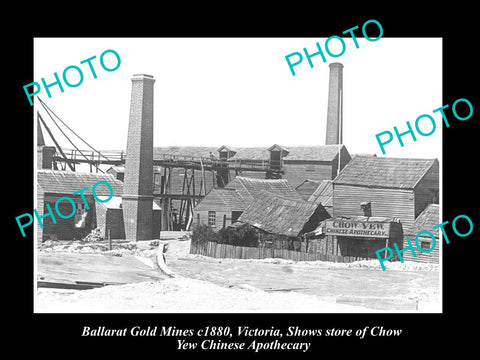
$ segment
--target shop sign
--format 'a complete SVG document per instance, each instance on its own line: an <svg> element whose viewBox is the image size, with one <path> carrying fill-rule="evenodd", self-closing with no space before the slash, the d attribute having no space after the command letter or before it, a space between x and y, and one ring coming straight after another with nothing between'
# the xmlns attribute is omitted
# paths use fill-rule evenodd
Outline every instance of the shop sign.
<svg viewBox="0 0 480 360"><path fill-rule="evenodd" d="M358 237L381 238L388 238L390 234L390 222L361 221L349 219L330 219L325 221L326 224L325 229L325 235L347 236Z"/></svg>

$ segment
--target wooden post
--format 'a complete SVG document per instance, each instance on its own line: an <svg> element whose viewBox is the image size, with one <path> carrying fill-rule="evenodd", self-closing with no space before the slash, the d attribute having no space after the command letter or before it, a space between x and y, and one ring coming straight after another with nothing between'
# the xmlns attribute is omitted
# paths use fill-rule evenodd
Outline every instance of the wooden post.
<svg viewBox="0 0 480 360"><path fill-rule="evenodd" d="M167 167L164 167L163 183L162 192L161 190L162 198L162 217L161 230L167 231L170 230L169 227L169 207L168 209L169 204L168 200L167 195L169 191L169 172L167 175Z"/></svg>
<svg viewBox="0 0 480 360"><path fill-rule="evenodd" d="M90 172L93 172L92 163L93 165L94 157L94 153L92 150L91 161L89 162Z"/></svg>
<svg viewBox="0 0 480 360"><path fill-rule="evenodd" d="M96 173L98 173L100 162L101 161L100 158L101 153L99 151L98 153L98 162L96 166Z"/></svg>
<svg viewBox="0 0 480 360"><path fill-rule="evenodd" d="M111 233L111 229L108 229L108 233L107 234L109 246L109 250L112 250L112 244Z"/></svg>
<svg viewBox="0 0 480 360"><path fill-rule="evenodd" d="M195 180L194 173L195 175L195 170L193 167L191 170L191 179L192 185L193 203L193 208L197 205L195 197ZM191 210L193 211L193 209Z"/></svg>
<svg viewBox="0 0 480 360"><path fill-rule="evenodd" d="M223 216L223 229L227 228L226 227L226 220L227 216L225 213Z"/></svg>
<svg viewBox="0 0 480 360"><path fill-rule="evenodd" d="M187 195L188 193L188 179L187 181L188 176L187 172L187 168L185 168L184 171L182 187L182 191L181 193L182 197L180 201L179 218L179 223L181 223L181 219L183 218L183 214L185 209L185 198L182 196L185 195L185 185L187 185Z"/></svg>
<svg viewBox="0 0 480 360"><path fill-rule="evenodd" d="M203 163L202 158L200 158L201 171L202 175L201 181L200 190L199 194L201 195L202 186L203 184L203 192L204 192L203 196L207 195L206 194L206 184L205 175L205 171Z"/></svg>

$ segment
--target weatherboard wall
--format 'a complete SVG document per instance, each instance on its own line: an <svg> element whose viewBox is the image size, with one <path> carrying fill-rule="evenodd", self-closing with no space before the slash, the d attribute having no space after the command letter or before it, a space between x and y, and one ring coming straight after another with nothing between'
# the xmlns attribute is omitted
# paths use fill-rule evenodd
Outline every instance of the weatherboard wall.
<svg viewBox="0 0 480 360"><path fill-rule="evenodd" d="M415 220L413 226L405 231L405 234L403 246L404 248L408 247L407 236L413 246L416 257L414 257L412 252L408 250L403 253L404 260L408 260L425 263L439 263L440 252L440 248L442 245L439 228L434 229L434 226L440 223L439 208L439 204L429 204ZM428 231L433 235L434 239L426 233L422 233L422 231ZM415 241L418 233L419 235L417 240L418 246ZM425 251L423 252L417 248L421 247Z"/></svg>
<svg viewBox="0 0 480 360"><path fill-rule="evenodd" d="M339 184L334 183L333 198L333 217L338 217L363 216L364 214L360 206L361 202L371 202L372 216L379 217L398 218L402 224L404 229L411 226L415 218L415 199L413 189L399 189L377 188L371 188L359 186Z"/></svg>
<svg viewBox="0 0 480 360"><path fill-rule="evenodd" d="M288 162L288 164L285 160L283 167L284 173L282 176L283 179L286 179L291 186L296 187L298 186L307 179L319 181L324 180L329 180L333 179L332 175L334 167L331 162L300 162L302 161Z"/></svg>
<svg viewBox="0 0 480 360"><path fill-rule="evenodd" d="M194 209L194 223L198 225L207 225L208 223L209 211L215 211L215 225L211 227L215 230L220 230L223 226L224 216L226 216L226 226L232 224L233 212L243 212L247 206L243 199L237 191L233 189L212 189Z"/></svg>
<svg viewBox="0 0 480 360"><path fill-rule="evenodd" d="M418 242L418 246L426 245L424 251L434 248L428 252L419 251L415 242L415 236L411 236L409 239L414 249L416 257L415 258L410 250L406 250L402 255L404 261L413 261L421 263L431 263L438 264L439 262L440 253L439 249L441 244L438 238L436 239L434 245L432 238L428 236L419 236L417 240ZM409 247L408 243L404 239L404 248Z"/></svg>
<svg viewBox="0 0 480 360"><path fill-rule="evenodd" d="M430 204L439 204L439 162L435 161L432 166L428 171L418 182L415 187L415 217L418 217L426 208Z"/></svg>

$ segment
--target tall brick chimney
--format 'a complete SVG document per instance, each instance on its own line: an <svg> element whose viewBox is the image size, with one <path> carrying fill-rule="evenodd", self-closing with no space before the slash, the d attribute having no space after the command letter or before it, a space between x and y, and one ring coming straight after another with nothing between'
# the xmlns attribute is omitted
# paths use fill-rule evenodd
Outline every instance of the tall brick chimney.
<svg viewBox="0 0 480 360"><path fill-rule="evenodd" d="M342 144L343 118L343 64L339 63L330 63L330 70L329 89L328 102L327 125L325 145Z"/></svg>
<svg viewBox="0 0 480 360"><path fill-rule="evenodd" d="M152 239L153 219L153 213L152 209L153 203L153 86L155 81L153 76L142 74L134 74L132 79L132 87L130 111L127 146L122 204L126 239L137 240L145 240Z"/></svg>

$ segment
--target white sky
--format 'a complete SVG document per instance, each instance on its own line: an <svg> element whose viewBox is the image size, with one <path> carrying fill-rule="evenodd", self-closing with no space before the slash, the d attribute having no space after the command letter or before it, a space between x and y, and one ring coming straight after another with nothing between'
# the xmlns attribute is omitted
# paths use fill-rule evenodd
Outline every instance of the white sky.
<svg viewBox="0 0 480 360"><path fill-rule="evenodd" d="M433 114L432 110L444 105L442 101L442 38L384 38L372 43L358 36L359 49L355 48L351 37L345 37L346 52L338 58L327 57L327 63L323 63L320 56L312 57L315 67L311 69L305 57L303 63L295 67L296 76L291 75L285 56L294 52L302 52L304 47L312 53L316 51L317 40L324 50L325 38L36 38L34 44L34 80L40 83L43 76L48 84L54 81L53 73L57 72L60 78L67 65L78 65L84 72L84 82L76 88L64 87L64 94L54 85L50 99L43 89L39 95L56 114L98 150L126 149L132 74L143 73L153 75L156 79L154 91L154 146L194 145L243 147L248 146L269 146L275 143L286 146L305 145L323 145L325 141L329 72L329 62L343 62L344 116L344 143L350 153L374 153L383 157L375 138L377 133L397 126L401 132L407 130L406 120L414 127L415 119L422 114L429 114L437 120L437 130L429 138L418 135L415 143L410 136L404 136L405 147L401 147L396 139L386 146L387 156L441 159L442 122L440 113ZM99 64L100 53L110 48L119 53L122 63L116 71L106 73ZM98 78L94 80L87 65L79 62L94 55L98 56L93 62ZM35 110L39 110L51 128L51 123L39 103L35 100ZM426 132L431 129L427 122L420 126ZM72 148L66 141L61 141L63 146ZM71 81L75 81L72 70Z"/></svg>

